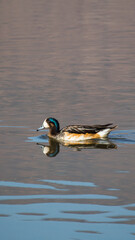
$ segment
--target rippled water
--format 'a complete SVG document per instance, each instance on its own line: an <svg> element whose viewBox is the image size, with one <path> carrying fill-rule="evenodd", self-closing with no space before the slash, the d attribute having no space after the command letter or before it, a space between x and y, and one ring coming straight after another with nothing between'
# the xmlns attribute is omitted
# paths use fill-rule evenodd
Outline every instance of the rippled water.
<svg viewBox="0 0 135 240"><path fill-rule="evenodd" d="M53 1L35 0L19 1L11 0L10 2L4 1L0 2L0 99L1 114L0 119L0 228L0 239L32 239L44 239L75 240L96 239L112 240L116 239L131 240L135 239L135 109L134 105L135 99L135 40L135 20L134 15L135 1L80 1L76 0L70 1ZM108 140L93 140L86 144L65 146L47 138L47 131L38 133L36 131L45 118L52 116L60 121L61 128L70 124L104 124L110 122L118 123L118 128L110 134Z"/></svg>

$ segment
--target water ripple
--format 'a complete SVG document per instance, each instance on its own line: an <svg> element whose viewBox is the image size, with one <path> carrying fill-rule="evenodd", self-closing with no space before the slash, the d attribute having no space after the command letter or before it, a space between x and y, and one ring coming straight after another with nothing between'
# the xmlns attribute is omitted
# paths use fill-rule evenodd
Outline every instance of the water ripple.
<svg viewBox="0 0 135 240"><path fill-rule="evenodd" d="M57 180L39 180L45 182L60 184L62 185L75 186L79 186L92 187L96 187L98 186L91 182L86 182L72 181Z"/></svg>

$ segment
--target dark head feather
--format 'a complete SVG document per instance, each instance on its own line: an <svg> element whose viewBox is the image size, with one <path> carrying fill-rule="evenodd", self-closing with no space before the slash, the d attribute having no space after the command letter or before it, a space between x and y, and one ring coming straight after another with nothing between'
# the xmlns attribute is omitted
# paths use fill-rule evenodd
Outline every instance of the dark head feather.
<svg viewBox="0 0 135 240"><path fill-rule="evenodd" d="M58 131L59 133L60 127L59 122L54 118L50 117L46 119L46 121L49 125L51 130L52 129L55 129L57 133Z"/></svg>

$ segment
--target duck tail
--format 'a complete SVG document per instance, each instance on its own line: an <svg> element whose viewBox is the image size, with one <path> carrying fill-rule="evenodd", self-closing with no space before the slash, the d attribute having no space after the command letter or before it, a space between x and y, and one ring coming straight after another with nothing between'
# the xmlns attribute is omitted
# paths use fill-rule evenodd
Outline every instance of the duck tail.
<svg viewBox="0 0 135 240"><path fill-rule="evenodd" d="M117 128L119 126L117 125L113 125L115 126L111 126L110 129L111 131Z"/></svg>
<svg viewBox="0 0 135 240"><path fill-rule="evenodd" d="M109 126L102 130L97 133L99 134L101 138L106 138L112 130L116 129L118 126L119 125L115 125L113 126Z"/></svg>

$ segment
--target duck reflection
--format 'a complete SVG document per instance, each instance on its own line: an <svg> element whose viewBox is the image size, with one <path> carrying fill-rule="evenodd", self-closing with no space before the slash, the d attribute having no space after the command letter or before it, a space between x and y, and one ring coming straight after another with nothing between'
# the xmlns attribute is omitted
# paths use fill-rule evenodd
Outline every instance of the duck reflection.
<svg viewBox="0 0 135 240"><path fill-rule="evenodd" d="M93 140L77 142L61 143L61 145L65 146L69 148L75 149L77 151L81 151L83 149L92 149L96 148L101 149L116 149L117 147L117 145L111 142L111 141L107 139L103 139L97 140L95 139ZM60 143L59 142L55 140L50 138L48 143L50 144L46 145L48 144L37 143L37 145L40 145L42 149L43 153L49 157L54 157L59 153L60 149Z"/></svg>

